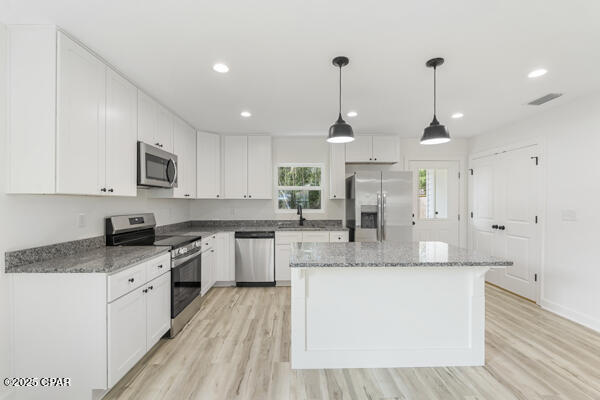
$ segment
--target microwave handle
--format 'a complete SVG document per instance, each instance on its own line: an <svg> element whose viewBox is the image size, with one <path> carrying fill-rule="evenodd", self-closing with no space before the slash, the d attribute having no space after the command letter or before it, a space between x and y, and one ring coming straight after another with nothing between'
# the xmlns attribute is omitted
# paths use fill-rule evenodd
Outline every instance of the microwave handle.
<svg viewBox="0 0 600 400"><path fill-rule="evenodd" d="M177 180L178 170L177 163L171 158L168 163L172 163L174 168L175 173L174 174L173 179L168 182L173 186L174 184ZM167 163L167 167L168 169L168 165ZM168 174L167 177L168 179Z"/></svg>

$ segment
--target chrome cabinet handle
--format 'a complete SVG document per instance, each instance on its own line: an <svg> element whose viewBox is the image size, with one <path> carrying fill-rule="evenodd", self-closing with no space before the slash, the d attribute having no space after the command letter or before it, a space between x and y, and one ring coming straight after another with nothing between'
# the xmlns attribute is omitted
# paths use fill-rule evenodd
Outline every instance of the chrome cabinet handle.
<svg viewBox="0 0 600 400"><path fill-rule="evenodd" d="M383 193L382 196L382 209L381 213L382 227L381 226L382 232L382 240L386 240L386 234L385 227L386 223L385 221L385 217L386 197L387 199L386 193Z"/></svg>
<svg viewBox="0 0 600 400"><path fill-rule="evenodd" d="M161 265L156 266L160 269L164 268L163 267L162 263Z"/></svg>
<svg viewBox="0 0 600 400"><path fill-rule="evenodd" d="M127 280L131 283L135 282L134 281L134 278L130 278Z"/></svg>

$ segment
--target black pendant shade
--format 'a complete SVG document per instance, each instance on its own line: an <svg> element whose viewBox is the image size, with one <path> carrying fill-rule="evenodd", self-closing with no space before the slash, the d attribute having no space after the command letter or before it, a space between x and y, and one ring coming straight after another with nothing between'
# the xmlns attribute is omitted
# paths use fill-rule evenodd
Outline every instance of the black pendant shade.
<svg viewBox="0 0 600 400"><path fill-rule="evenodd" d="M420 143L424 145L431 145L445 143L450 141L450 136L447 128L438 122L436 115L436 68L444 63L444 58L435 58L427 61L426 66L434 69L434 114L433 119L429 126L425 128Z"/></svg>
<svg viewBox="0 0 600 400"><path fill-rule="evenodd" d="M351 126L343 120L341 113L341 91L342 87L341 78L341 68L349 63L349 58L342 56L340 56L333 59L332 63L339 68L339 113L337 121L329 128L329 132L327 142L332 143L346 143L354 141L354 134Z"/></svg>

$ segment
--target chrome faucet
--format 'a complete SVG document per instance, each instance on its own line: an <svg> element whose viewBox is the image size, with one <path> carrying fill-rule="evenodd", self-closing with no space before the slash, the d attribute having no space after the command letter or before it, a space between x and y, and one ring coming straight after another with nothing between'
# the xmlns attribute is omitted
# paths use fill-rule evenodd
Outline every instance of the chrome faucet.
<svg viewBox="0 0 600 400"><path fill-rule="evenodd" d="M302 206L299 204L298 203L297 210L297 215L299 215L299 225L302 226L304 225L304 221L307 219L303 217L302 210Z"/></svg>

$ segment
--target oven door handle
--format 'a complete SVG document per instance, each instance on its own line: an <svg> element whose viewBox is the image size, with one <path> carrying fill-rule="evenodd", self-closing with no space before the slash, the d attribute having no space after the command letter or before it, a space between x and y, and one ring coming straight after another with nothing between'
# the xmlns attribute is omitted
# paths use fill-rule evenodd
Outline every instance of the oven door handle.
<svg viewBox="0 0 600 400"><path fill-rule="evenodd" d="M179 266L196 257L198 257L205 251L200 251L198 250L186 256L181 258L177 258L172 260L173 265L172 268L175 268Z"/></svg>

